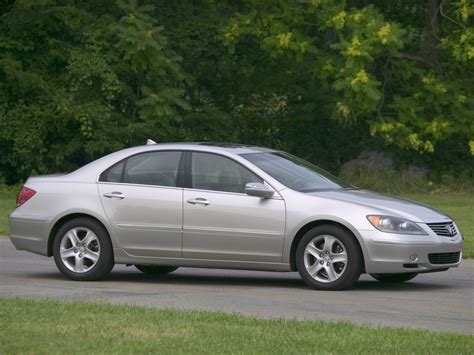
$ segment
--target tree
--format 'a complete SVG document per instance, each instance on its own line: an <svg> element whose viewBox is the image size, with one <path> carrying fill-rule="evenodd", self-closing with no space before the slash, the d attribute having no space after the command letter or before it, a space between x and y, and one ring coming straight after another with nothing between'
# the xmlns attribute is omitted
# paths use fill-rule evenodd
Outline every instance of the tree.
<svg viewBox="0 0 474 355"><path fill-rule="evenodd" d="M422 27L387 20L380 9L373 5L362 6L356 2L348 4L343 1L325 0L287 1L270 2L248 1L246 10L237 14L230 20L224 34L224 39L231 52L241 43L253 38L268 52L269 60L279 60L284 57L290 65L281 69L287 73L289 80L297 81L303 76L309 92L316 82L325 89L325 93L317 92L319 101L322 94L331 107L332 117L345 126L361 120L369 121L371 134L382 138L387 144L422 153L433 153L437 145L447 140L455 140L462 143L466 154L474 145L474 102L472 96L472 81L474 52L471 22L474 7L468 0L454 1L428 2L429 23L436 27L429 31ZM400 17L408 10L426 10L419 2L411 2L409 8L403 8L404 1L395 1L393 7L397 9ZM386 6L388 2L374 1L375 5Z"/></svg>
<svg viewBox="0 0 474 355"><path fill-rule="evenodd" d="M98 157L106 152L134 143L137 135L142 140L143 131L160 133L162 137L168 137L175 121L180 118L176 111L188 108L183 97L183 75L180 70L179 56L170 50L162 29L150 14L152 6L137 6L135 2L114 4L103 2L101 6L73 5L69 2L51 2L22 1L14 3L9 10L1 16L0 25L0 145L1 149L0 168L8 182L13 182L30 174L52 172L62 169L70 169Z"/></svg>

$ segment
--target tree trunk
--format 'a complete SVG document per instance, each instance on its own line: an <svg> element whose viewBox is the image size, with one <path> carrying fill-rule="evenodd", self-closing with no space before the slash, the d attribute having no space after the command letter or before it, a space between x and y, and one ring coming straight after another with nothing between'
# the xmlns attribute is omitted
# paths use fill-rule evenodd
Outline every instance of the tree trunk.
<svg viewBox="0 0 474 355"><path fill-rule="evenodd" d="M439 43L438 29L439 23L439 7L442 0L426 0L426 13L425 40L422 48L425 58L436 66L438 62L438 54L437 47Z"/></svg>

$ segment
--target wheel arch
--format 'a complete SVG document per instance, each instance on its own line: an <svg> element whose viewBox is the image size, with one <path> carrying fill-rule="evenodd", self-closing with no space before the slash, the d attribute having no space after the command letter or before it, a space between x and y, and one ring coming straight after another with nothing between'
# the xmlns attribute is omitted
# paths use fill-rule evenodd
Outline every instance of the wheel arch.
<svg viewBox="0 0 474 355"><path fill-rule="evenodd" d="M98 218L89 213L81 212L71 212L60 217L54 224L49 233L48 237L47 252L47 256L50 257L53 255L53 247L55 238L58 231L64 224L71 220L78 218L88 218L93 220L100 224L103 227L112 243L113 243L110 233L108 229L104 223Z"/></svg>
<svg viewBox="0 0 474 355"><path fill-rule="evenodd" d="M347 231L353 236L356 241L358 246L361 253L363 264L363 272L365 272L365 249L360 239L361 237L357 235L357 233L346 225L340 222L329 219L319 219L308 222L304 225L298 230L293 239L291 244L290 253L290 266L292 271L297 271L296 264L296 250L299 242L306 233L313 228L318 226L325 225L330 225L337 226Z"/></svg>

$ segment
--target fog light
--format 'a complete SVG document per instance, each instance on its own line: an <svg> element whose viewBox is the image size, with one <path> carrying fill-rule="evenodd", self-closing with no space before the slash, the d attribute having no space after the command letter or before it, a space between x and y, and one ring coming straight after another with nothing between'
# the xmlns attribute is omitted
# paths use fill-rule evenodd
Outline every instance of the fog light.
<svg viewBox="0 0 474 355"><path fill-rule="evenodd" d="M419 261L418 260L419 258L417 254L413 254L409 256L409 260L413 262Z"/></svg>

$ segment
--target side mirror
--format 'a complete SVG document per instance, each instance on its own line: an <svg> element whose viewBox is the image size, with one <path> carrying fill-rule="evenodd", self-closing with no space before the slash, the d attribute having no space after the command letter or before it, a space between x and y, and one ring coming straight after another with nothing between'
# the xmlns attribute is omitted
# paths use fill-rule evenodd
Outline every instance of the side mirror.
<svg viewBox="0 0 474 355"><path fill-rule="evenodd" d="M267 199L271 198L274 194L274 191L266 187L263 183L257 182L250 182L252 183L247 183L245 186L245 190L246 194L253 196L255 196Z"/></svg>

